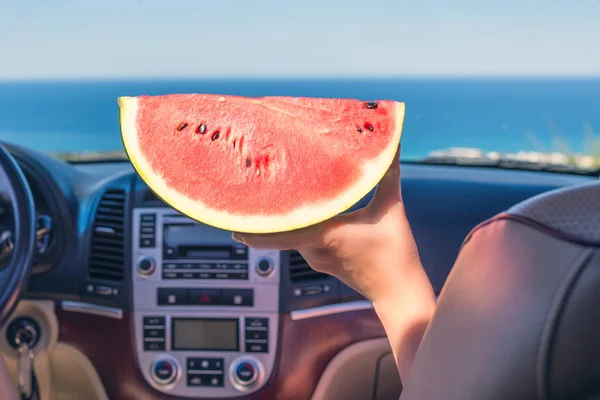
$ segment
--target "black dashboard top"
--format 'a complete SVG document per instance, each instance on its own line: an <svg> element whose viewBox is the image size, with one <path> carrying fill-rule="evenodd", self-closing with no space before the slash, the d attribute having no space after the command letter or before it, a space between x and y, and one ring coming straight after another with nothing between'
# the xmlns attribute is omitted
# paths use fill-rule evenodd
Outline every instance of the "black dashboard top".
<svg viewBox="0 0 600 400"><path fill-rule="evenodd" d="M32 187L38 210L51 216L53 223L53 251L36 265L24 297L82 301L127 310L131 309L131 271L132 265L131 243L132 211L134 207L156 207L167 206L156 198L127 162L79 164L69 164L35 151L12 145L6 145L23 169ZM482 221L528 198L552 189L592 181L594 177L538 172L469 167L402 164L402 184L407 213L414 233L423 263L436 291L441 290L464 238L472 228ZM298 253L286 252L281 258L281 308L285 311L361 297L334 278L315 273L302 280L293 280L289 273L289 262L297 262ZM97 218L111 219L120 240L105 244L115 257L110 274L98 275L94 270L94 250L91 245ZM294 289L311 286L316 283L329 285L330 291L300 300L292 295ZM361 207L370 201L370 194L353 208Z"/></svg>

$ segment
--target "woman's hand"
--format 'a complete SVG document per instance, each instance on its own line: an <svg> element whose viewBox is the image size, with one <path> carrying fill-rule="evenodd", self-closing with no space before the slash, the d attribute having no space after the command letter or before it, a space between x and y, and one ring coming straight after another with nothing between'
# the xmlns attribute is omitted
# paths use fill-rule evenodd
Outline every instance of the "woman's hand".
<svg viewBox="0 0 600 400"><path fill-rule="evenodd" d="M422 267L415 242L406 216L400 188L400 166L397 157L380 182L373 198L367 207L351 213L340 215L319 224L295 231L270 234L248 234L234 233L233 238L251 247L285 250L297 249L314 270L333 275L372 301L376 311L384 326L392 345L401 376L405 377L408 372L418 345L435 307L435 298L430 282Z"/></svg>
<svg viewBox="0 0 600 400"><path fill-rule="evenodd" d="M295 231L271 234L248 234L234 233L233 238L255 248L264 248L284 250L297 249L314 270L335 276L370 300L374 302L386 297L404 285L398 280L405 279L407 274L420 273L422 270L417 249L405 212L400 187L400 167L397 157L380 182L372 201L364 208L348 214L343 214L316 225Z"/></svg>

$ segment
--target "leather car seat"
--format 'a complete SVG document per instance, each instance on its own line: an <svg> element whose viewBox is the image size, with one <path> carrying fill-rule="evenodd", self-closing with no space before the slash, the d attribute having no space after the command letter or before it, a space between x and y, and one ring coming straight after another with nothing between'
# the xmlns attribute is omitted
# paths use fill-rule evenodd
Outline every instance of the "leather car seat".
<svg viewBox="0 0 600 400"><path fill-rule="evenodd" d="M439 400L600 399L600 181L588 185L555 190L532 198L479 225L467 237L441 293L436 311L415 358L410 374L405 381L401 400Z"/></svg>

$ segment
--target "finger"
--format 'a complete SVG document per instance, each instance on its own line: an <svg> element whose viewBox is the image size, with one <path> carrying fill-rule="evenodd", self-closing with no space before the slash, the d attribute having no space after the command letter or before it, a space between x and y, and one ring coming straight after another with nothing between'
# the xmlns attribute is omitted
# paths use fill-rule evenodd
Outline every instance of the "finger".
<svg viewBox="0 0 600 400"><path fill-rule="evenodd" d="M336 217L331 219L305 228L292 231L278 233L258 234L241 233L235 232L232 234L232 238L237 241L245 244L250 247L260 249L269 249L286 250L310 247L320 244L323 240L327 231L336 223Z"/></svg>
<svg viewBox="0 0 600 400"><path fill-rule="evenodd" d="M400 181L401 176L400 171L400 160L401 146L399 146L395 156L390 166L378 184L376 191L369 206L377 208L393 203L401 202L402 200Z"/></svg>

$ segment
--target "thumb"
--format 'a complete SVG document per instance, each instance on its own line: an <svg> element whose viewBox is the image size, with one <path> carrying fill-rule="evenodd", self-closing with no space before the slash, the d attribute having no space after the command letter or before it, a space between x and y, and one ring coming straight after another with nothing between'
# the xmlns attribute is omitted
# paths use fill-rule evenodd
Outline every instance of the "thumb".
<svg viewBox="0 0 600 400"><path fill-rule="evenodd" d="M390 166L378 184L373 198L369 206L370 208L372 206L376 208L388 206L392 203L402 202L402 198L400 182L401 175L400 172L400 159L401 147L399 146Z"/></svg>

